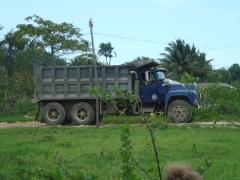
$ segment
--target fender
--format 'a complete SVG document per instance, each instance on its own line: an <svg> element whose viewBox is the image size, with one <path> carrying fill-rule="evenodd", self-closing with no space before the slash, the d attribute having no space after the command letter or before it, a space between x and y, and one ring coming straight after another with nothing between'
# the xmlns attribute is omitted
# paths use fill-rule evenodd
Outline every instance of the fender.
<svg viewBox="0 0 240 180"><path fill-rule="evenodd" d="M187 90L182 90L170 91L166 94L165 101L165 109L167 109L168 102L171 97L178 97L178 99L180 99L179 97L185 97L193 104L195 104L196 98L196 92L195 90L191 90L185 89Z"/></svg>

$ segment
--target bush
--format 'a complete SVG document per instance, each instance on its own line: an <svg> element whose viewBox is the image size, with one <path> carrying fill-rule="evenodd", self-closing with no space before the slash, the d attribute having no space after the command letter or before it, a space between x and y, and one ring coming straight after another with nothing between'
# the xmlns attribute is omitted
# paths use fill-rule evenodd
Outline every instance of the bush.
<svg viewBox="0 0 240 180"><path fill-rule="evenodd" d="M222 115L226 115L232 118L233 117L234 117L236 121L240 116L239 117L240 111L239 101L240 97L240 89L236 89L225 87L215 84L200 90L199 91L202 95L201 103L203 107L199 109L193 109L193 111L196 115L196 117L205 119L209 118L213 119L214 118L222 119Z"/></svg>
<svg viewBox="0 0 240 180"><path fill-rule="evenodd" d="M24 100L20 101L18 104L17 102L16 108L17 108L19 113L22 114L31 116L35 115L36 109L36 104L31 102L30 100Z"/></svg>
<svg viewBox="0 0 240 180"><path fill-rule="evenodd" d="M232 86L236 87L236 89L237 87L239 91L240 87L240 80L236 81L235 80L232 84Z"/></svg>

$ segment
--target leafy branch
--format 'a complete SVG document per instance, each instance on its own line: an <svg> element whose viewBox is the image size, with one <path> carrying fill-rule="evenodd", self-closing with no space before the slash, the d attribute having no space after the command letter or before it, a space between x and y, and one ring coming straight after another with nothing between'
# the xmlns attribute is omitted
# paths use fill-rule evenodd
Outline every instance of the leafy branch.
<svg viewBox="0 0 240 180"><path fill-rule="evenodd" d="M130 107L137 107L139 115L140 115L145 123L145 124L150 135L151 143L153 148L154 156L156 161L158 174L159 179L162 180L162 176L160 162L157 148L156 143L156 138L154 134L156 130L161 130L165 128L167 124L160 122L160 121L153 112L152 114L151 112L151 117L150 119L146 119L141 101L140 101L139 97L136 97L133 93L123 89L119 88L115 85L110 89L104 89L100 90L99 87L97 87L89 88L89 92L93 95L94 95L99 99L104 102L112 103L114 106L118 111L120 115L125 115L125 111ZM129 177L133 176L136 178L132 172L133 164L133 156L130 151L132 147L130 145L131 141L129 139L130 134L129 133L129 127L124 128L124 132L121 137L121 141L123 141L123 145L121 146L125 148L126 149L121 149L121 154L123 162L123 176L125 177ZM147 174L147 172L143 170L139 164L139 163L135 164L139 167L140 167L141 171L145 173L150 179L152 177L151 176ZM118 108L120 105L121 109Z"/></svg>
<svg viewBox="0 0 240 180"><path fill-rule="evenodd" d="M100 87L99 86L91 88L90 86L88 89L89 93L96 96L96 98L100 99L102 102L107 103L105 102L112 103L118 112L120 116L123 115L125 115L126 110L131 106L133 106L137 100L137 99L132 93L127 90L122 89L117 86L118 85L113 85L111 89L100 89Z"/></svg>

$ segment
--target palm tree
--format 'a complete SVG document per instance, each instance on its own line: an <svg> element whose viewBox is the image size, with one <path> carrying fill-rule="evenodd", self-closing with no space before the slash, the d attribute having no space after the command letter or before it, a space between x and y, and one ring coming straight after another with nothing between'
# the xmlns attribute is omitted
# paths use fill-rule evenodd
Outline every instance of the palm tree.
<svg viewBox="0 0 240 180"><path fill-rule="evenodd" d="M214 59L206 60L206 53L198 53L198 55L194 61L193 62L194 66L192 68L192 72L195 77L199 77L201 80L205 80L206 79L208 74L212 71L212 67L211 63L213 60Z"/></svg>
<svg viewBox="0 0 240 180"><path fill-rule="evenodd" d="M107 64L107 56L108 58L107 53L107 44L103 43L102 42L99 46L100 49L98 51L98 55L101 56L105 56L106 60L106 66Z"/></svg>
<svg viewBox="0 0 240 180"><path fill-rule="evenodd" d="M191 49L189 45L184 43L186 42L185 41L180 39L177 39L176 42L173 41L167 45L169 45L169 47L165 47L165 51L167 51L168 52L159 54L165 57L164 58L159 60L161 61L163 67L169 70L169 73L166 75L179 81L180 81L182 75L186 74L190 68Z"/></svg>
<svg viewBox="0 0 240 180"><path fill-rule="evenodd" d="M115 56L116 58L116 52L112 50L115 48L112 47L110 42L107 43L105 44L106 43L101 43L99 46L98 55L103 56L105 56L106 60L106 65L110 65L111 63L111 58L113 57L112 52ZM107 59L108 58L110 59L108 64Z"/></svg>
<svg viewBox="0 0 240 180"><path fill-rule="evenodd" d="M161 62L163 67L169 70L169 72L166 76L176 80L180 81L182 75L188 74L192 74L193 76L198 77L203 80L206 79L208 74L212 71L212 67L211 62L214 59L206 60L206 53L200 53L193 44L191 48L188 44L185 44L185 40L177 39L176 42L172 42L168 44L169 46L170 47L165 47L165 51L167 51L168 52L159 54L165 57L159 61Z"/></svg>

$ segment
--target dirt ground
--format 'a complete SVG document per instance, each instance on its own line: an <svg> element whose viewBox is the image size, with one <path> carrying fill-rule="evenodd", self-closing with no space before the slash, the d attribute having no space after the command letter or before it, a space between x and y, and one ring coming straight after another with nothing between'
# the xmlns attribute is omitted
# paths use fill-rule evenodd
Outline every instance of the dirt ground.
<svg viewBox="0 0 240 180"><path fill-rule="evenodd" d="M21 122L11 123L3 122L1 123L0 124L0 129L4 128L21 127L42 127L46 126L44 127L50 126L45 123L35 122ZM190 124L210 125L214 125L214 122L193 122ZM224 125L231 124L230 122L217 122L216 125ZM234 122L237 124L240 126L240 123L238 122ZM181 125L185 125L183 124L178 124ZM74 126L73 124L72 126Z"/></svg>
<svg viewBox="0 0 240 180"><path fill-rule="evenodd" d="M45 123L35 122L21 122L11 123L4 122L0 123L0 129L4 128L19 127L36 127L45 126L49 126Z"/></svg>

